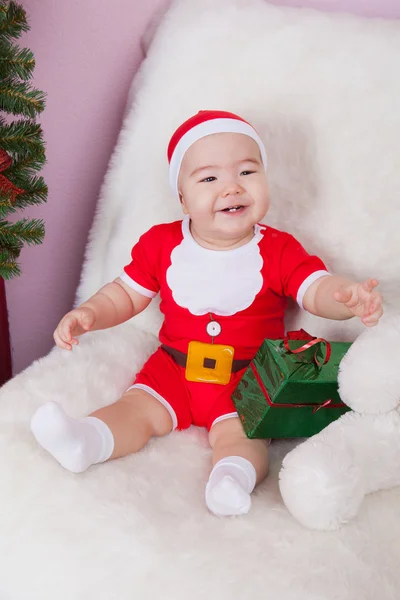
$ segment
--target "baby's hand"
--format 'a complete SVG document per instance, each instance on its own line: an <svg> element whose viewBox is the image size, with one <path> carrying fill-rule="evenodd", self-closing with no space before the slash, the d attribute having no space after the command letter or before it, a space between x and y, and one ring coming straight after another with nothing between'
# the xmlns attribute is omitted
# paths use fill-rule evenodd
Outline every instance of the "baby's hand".
<svg viewBox="0 0 400 600"><path fill-rule="evenodd" d="M335 292L333 296L336 301L344 304L354 316L359 316L366 327L371 327L377 324L383 313L382 303L383 301L381 293L373 289L379 285L377 279L369 279L362 283L353 283L342 287L340 291Z"/></svg>
<svg viewBox="0 0 400 600"><path fill-rule="evenodd" d="M71 350L73 345L76 345L80 342L73 336L78 336L83 334L93 328L96 320L96 314L90 307L80 307L69 312L62 318L53 335L56 345L61 348Z"/></svg>

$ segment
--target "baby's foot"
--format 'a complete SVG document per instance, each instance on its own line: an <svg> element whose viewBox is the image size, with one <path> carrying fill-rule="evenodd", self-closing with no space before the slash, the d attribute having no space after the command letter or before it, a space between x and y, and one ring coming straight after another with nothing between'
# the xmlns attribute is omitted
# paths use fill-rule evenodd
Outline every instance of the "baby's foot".
<svg viewBox="0 0 400 600"><path fill-rule="evenodd" d="M216 483L214 485L209 481L206 487L206 503L210 511L217 516L229 516L245 514L249 512L251 505L251 498L249 493L230 475L226 475Z"/></svg>
<svg viewBox="0 0 400 600"><path fill-rule="evenodd" d="M244 458L239 456L228 456L218 461L210 474L205 493L206 503L210 511L217 516L226 516L241 515L246 513L250 510L251 504L251 499L250 495L255 486L256 480L256 472L251 462Z"/></svg>
<svg viewBox="0 0 400 600"><path fill-rule="evenodd" d="M111 431L103 421L94 417L87 417L80 420L76 420L68 416L59 404L50 401L38 409L31 420L31 430L38 443L46 450L66 469L75 473L83 472L91 465L107 460L111 456L114 446L114 441Z"/></svg>

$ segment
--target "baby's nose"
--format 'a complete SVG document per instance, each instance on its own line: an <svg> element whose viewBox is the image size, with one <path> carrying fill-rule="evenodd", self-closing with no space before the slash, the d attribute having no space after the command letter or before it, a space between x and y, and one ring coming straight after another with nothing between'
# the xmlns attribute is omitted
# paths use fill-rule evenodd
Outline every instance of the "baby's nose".
<svg viewBox="0 0 400 600"><path fill-rule="evenodd" d="M237 195L242 193L243 192L243 188L236 182L231 182L225 186L223 194L223 197L226 197L230 195Z"/></svg>

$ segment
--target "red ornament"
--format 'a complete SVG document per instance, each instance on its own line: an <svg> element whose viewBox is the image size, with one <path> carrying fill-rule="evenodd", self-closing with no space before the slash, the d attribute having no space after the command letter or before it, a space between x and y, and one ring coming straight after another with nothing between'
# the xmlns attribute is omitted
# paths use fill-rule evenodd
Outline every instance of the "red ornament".
<svg viewBox="0 0 400 600"><path fill-rule="evenodd" d="M8 179L3 175L0 174L0 192L10 193L12 203L15 202L16 196L24 192L24 190L17 187ZM1 173L10 167L12 163L12 159L4 149L0 149L0 173Z"/></svg>

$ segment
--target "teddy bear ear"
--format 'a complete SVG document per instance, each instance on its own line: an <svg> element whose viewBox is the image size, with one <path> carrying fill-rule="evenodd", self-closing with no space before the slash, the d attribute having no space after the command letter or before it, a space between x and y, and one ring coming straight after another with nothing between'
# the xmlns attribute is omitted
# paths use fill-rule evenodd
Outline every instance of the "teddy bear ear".
<svg viewBox="0 0 400 600"><path fill-rule="evenodd" d="M338 384L338 389L341 399L353 410L360 413L381 414L400 407L400 315L383 316L377 326L366 330L358 337L344 357L339 367Z"/></svg>

